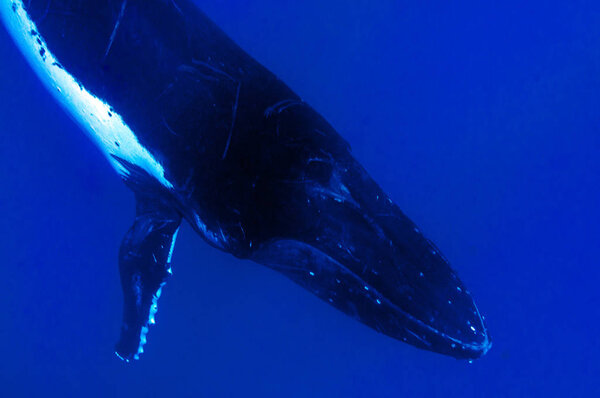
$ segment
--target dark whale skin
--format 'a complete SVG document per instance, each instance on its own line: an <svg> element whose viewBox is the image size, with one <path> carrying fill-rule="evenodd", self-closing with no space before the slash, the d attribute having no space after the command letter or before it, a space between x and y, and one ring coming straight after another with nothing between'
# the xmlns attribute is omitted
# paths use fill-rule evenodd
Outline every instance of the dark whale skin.
<svg viewBox="0 0 600 398"><path fill-rule="evenodd" d="M252 260L275 269L335 307L377 331L420 348L463 359L476 359L487 352L492 345L484 322L470 294L442 254L401 211L352 156L349 146L330 124L280 80L240 48L189 0L34 0L13 2L16 7L23 7L37 27L36 32L64 69L94 96L103 100L127 123L139 141L163 167L169 187L157 181L141 167L122 158L115 159L128 171L122 178L135 193L138 203L136 221L126 236L120 251L120 268L125 299L124 322L116 353L126 361L138 357L154 314L160 290L169 277L172 248L180 221L185 218L208 243L237 257Z"/></svg>

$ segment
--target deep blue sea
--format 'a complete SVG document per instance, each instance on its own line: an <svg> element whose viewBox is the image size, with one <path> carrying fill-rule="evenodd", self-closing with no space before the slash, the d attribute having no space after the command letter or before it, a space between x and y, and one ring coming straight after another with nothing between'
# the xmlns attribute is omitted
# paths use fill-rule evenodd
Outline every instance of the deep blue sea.
<svg viewBox="0 0 600 398"><path fill-rule="evenodd" d="M0 396L7 397L600 397L600 158L600 4L596 1L492 1L470 2L381 0L228 1L197 0L198 5L247 51L286 82L329 121L352 145L354 155L396 202L444 252L470 290L487 321L494 347L485 357L470 363L419 350L377 333L332 308L282 276L253 262L238 260L207 245L187 224L181 229L173 258L174 276L164 290L146 351L139 362L128 365L118 360L112 351L120 330L122 300L117 261L119 243L134 218L134 198L96 148L42 86L4 30L0 29L0 247L1 259Z"/></svg>

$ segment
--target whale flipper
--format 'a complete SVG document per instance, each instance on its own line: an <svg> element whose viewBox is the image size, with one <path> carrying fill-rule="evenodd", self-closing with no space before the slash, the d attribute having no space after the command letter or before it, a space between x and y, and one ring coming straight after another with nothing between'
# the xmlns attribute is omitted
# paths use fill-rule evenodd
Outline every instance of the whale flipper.
<svg viewBox="0 0 600 398"><path fill-rule="evenodd" d="M116 346L116 354L121 358L127 361L138 358L143 351L149 326L154 323L154 316L157 310L157 301L161 294L161 290L171 273L170 265L172 253L177 233L181 220L181 216L169 206L156 198L137 193L136 217L134 223L127 233L122 242L119 253L119 266L124 299L123 320L120 339Z"/></svg>

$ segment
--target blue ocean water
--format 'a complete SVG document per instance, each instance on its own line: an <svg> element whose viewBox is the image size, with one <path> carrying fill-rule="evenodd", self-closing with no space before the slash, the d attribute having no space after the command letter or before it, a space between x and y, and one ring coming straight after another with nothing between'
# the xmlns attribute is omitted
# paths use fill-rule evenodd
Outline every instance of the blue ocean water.
<svg viewBox="0 0 600 398"><path fill-rule="evenodd" d="M186 225L181 230L173 259L174 275L161 298L157 320L142 360L129 366L116 359L112 351L119 332L122 305L117 262L118 246L134 217L134 198L97 150L42 87L4 30L0 30L0 181L0 251L3 255L0 334L0 381L2 396L119 397L536 397L599 396L600 256L600 185L600 4L591 1L549 2L463 2L378 0L233 1L197 0L198 5L236 41L322 113L352 145L354 155L409 216L442 249L473 294L488 324L495 347L482 359L470 363L419 350L383 336L340 313L280 275L254 263L238 260L208 246Z"/></svg>

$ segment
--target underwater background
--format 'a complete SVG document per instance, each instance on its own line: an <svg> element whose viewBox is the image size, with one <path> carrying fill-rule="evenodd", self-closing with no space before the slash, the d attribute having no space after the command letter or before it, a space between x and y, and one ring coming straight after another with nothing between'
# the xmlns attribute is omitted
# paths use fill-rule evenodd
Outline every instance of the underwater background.
<svg viewBox="0 0 600 398"><path fill-rule="evenodd" d="M160 300L156 323L141 361L127 365L116 358L113 351L120 329L122 302L117 262L118 247L134 216L134 198L97 149L45 90L2 28L0 32L0 248L1 255L0 395L4 397L478 397L600 397L600 265L600 158L600 3L593 1L510 1L460 2L387 0L240 0L236 1L196 0L197 4L244 49L275 73L324 116L352 144L354 154L407 215L438 245L468 286L487 322L494 346L485 357L470 363L419 350L377 333L326 304L276 272L212 249L186 225L181 229L173 258L173 275Z"/></svg>

